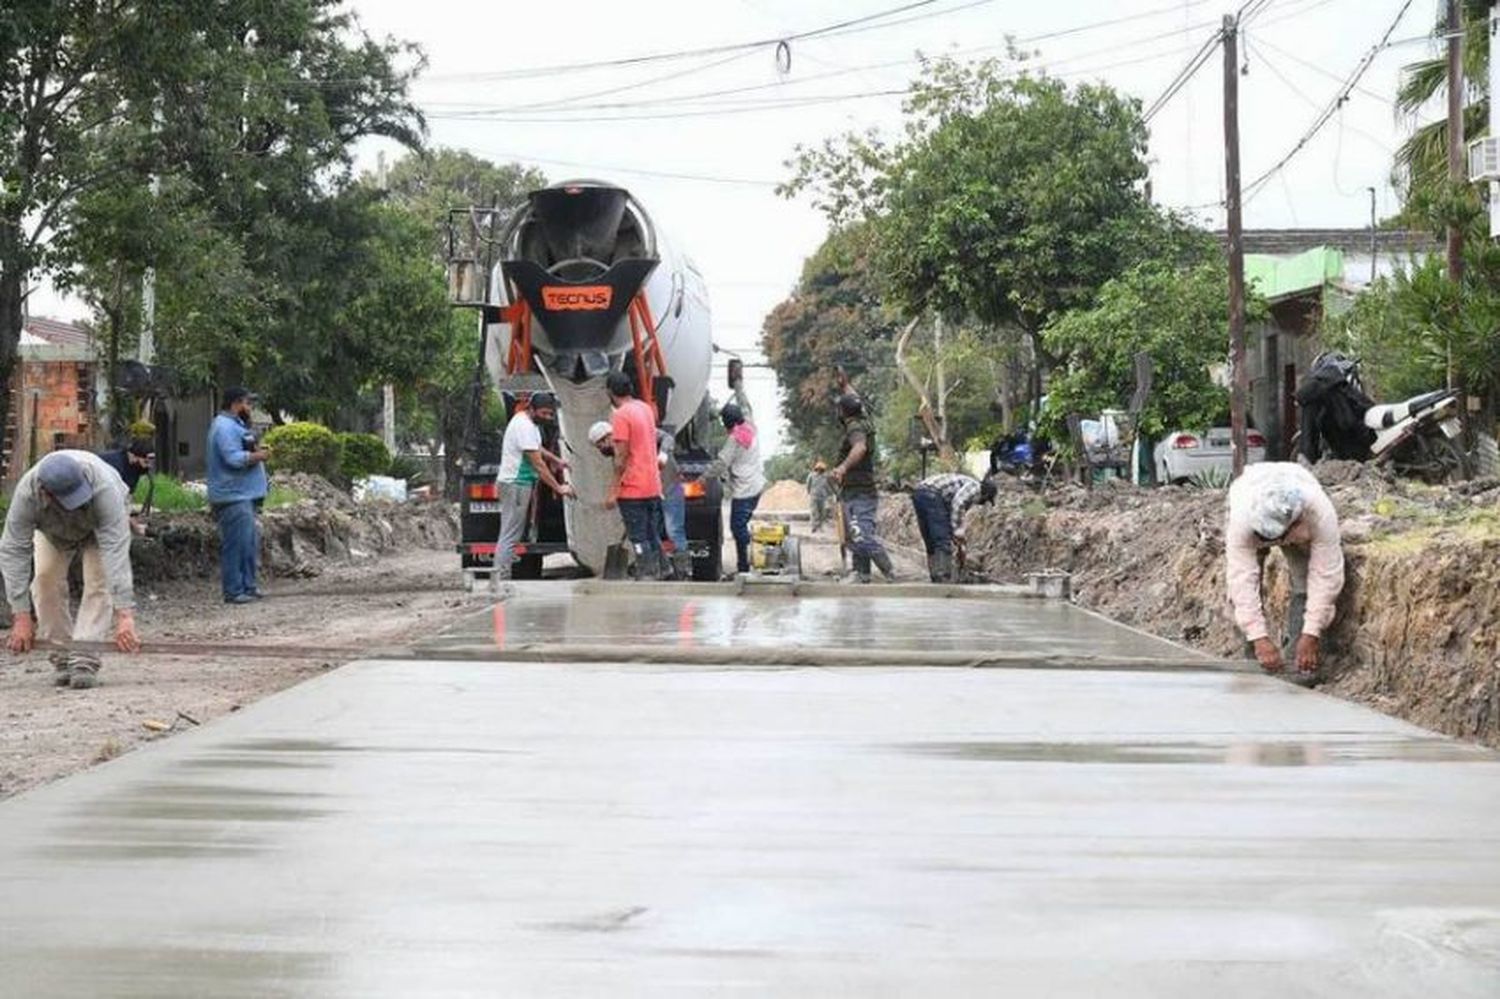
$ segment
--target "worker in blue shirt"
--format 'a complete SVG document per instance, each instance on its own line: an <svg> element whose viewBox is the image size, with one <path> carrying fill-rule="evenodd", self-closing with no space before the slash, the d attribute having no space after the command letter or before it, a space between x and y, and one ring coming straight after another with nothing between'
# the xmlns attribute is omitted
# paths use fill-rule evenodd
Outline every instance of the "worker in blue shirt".
<svg viewBox="0 0 1500 999"><path fill-rule="evenodd" d="M208 499L219 530L222 589L225 603L246 604L261 598L256 583L260 542L256 516L268 492L268 480L265 465L268 454L261 446L250 423L254 395L242 387L232 387L224 391L221 410L210 427L207 444Z"/></svg>
<svg viewBox="0 0 1500 999"><path fill-rule="evenodd" d="M140 479L151 471L155 457L155 449L151 441L144 439L134 439L127 448L99 452L99 457L118 472L126 487L128 495L133 496Z"/></svg>

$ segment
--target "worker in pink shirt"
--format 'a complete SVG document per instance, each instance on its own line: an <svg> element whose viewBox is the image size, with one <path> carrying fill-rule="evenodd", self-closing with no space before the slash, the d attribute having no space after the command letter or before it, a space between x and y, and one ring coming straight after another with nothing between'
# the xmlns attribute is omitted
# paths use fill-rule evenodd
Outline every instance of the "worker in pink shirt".
<svg viewBox="0 0 1500 999"><path fill-rule="evenodd" d="M1228 593L1238 627L1253 646L1255 657L1267 672L1280 672L1287 657L1293 660L1299 673L1311 677L1319 666L1320 638L1335 616L1336 601L1344 585L1344 563L1337 515L1332 503L1312 473L1297 463L1270 462L1250 465L1229 489L1225 540ZM1291 593L1284 639L1280 648L1272 641L1262 605L1261 580L1265 557L1271 547L1280 547L1289 571Z"/></svg>

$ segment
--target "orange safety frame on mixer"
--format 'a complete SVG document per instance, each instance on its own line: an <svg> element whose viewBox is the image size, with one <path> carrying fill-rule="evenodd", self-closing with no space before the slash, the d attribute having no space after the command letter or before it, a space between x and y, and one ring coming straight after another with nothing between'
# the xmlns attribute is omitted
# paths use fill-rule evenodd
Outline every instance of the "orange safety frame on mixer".
<svg viewBox="0 0 1500 999"><path fill-rule="evenodd" d="M531 314L529 306L523 298L502 310L501 318L512 326L512 332L506 364L506 372L512 375L530 372L532 363Z"/></svg>
<svg viewBox="0 0 1500 999"><path fill-rule="evenodd" d="M654 383L656 378L667 375L666 366L657 334L657 329L644 293L637 293L628 310L636 365L641 379L640 390L645 400L650 403L656 412L658 424L666 415L659 411Z"/></svg>

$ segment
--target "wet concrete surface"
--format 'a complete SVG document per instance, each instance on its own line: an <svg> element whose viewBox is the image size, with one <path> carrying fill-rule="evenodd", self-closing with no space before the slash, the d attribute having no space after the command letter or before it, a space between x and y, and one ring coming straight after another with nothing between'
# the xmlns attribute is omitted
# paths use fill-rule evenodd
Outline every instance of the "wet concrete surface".
<svg viewBox="0 0 1500 999"><path fill-rule="evenodd" d="M1215 672L885 669L738 669L541 662L529 664L433 660L354 663L206 726L0 805L0 993L24 996L1233 996L1494 996L1500 993L1500 756L1266 677ZM995 611L986 640L1013 628L1026 648L1047 649L1047 617L1028 625L997 607L949 602L936 609L950 638L961 630L951 616Z"/></svg>
<svg viewBox="0 0 1500 999"><path fill-rule="evenodd" d="M1149 635L1114 624L1069 603L1007 595L992 599L960 599L920 595L933 587L819 587L813 596L780 596L774 588L737 596L727 587L549 582L541 586L517 587L509 600L477 611L443 635L418 647L431 655L540 644L646 646L715 649L894 649L928 652L996 651L1020 656L1067 655L1137 659L1198 657L1196 653Z"/></svg>

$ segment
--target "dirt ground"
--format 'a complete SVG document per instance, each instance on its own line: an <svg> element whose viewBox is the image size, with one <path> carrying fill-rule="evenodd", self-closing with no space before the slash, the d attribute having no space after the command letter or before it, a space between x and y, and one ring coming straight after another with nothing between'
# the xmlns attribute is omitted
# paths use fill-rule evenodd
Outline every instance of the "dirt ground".
<svg viewBox="0 0 1500 999"><path fill-rule="evenodd" d="M152 656L149 650L137 656L107 655L101 674L102 686L85 692L52 687L52 669L42 652L20 658L0 651L0 795L11 795L212 719L338 664L331 660L279 657ZM466 603L451 549L412 551L326 567L315 580L272 580L262 603L232 608L221 602L216 580L175 580L137 585L138 619L144 641L215 642L293 646L375 646L397 644L445 626ZM153 730L147 723L168 726L165 732Z"/></svg>

